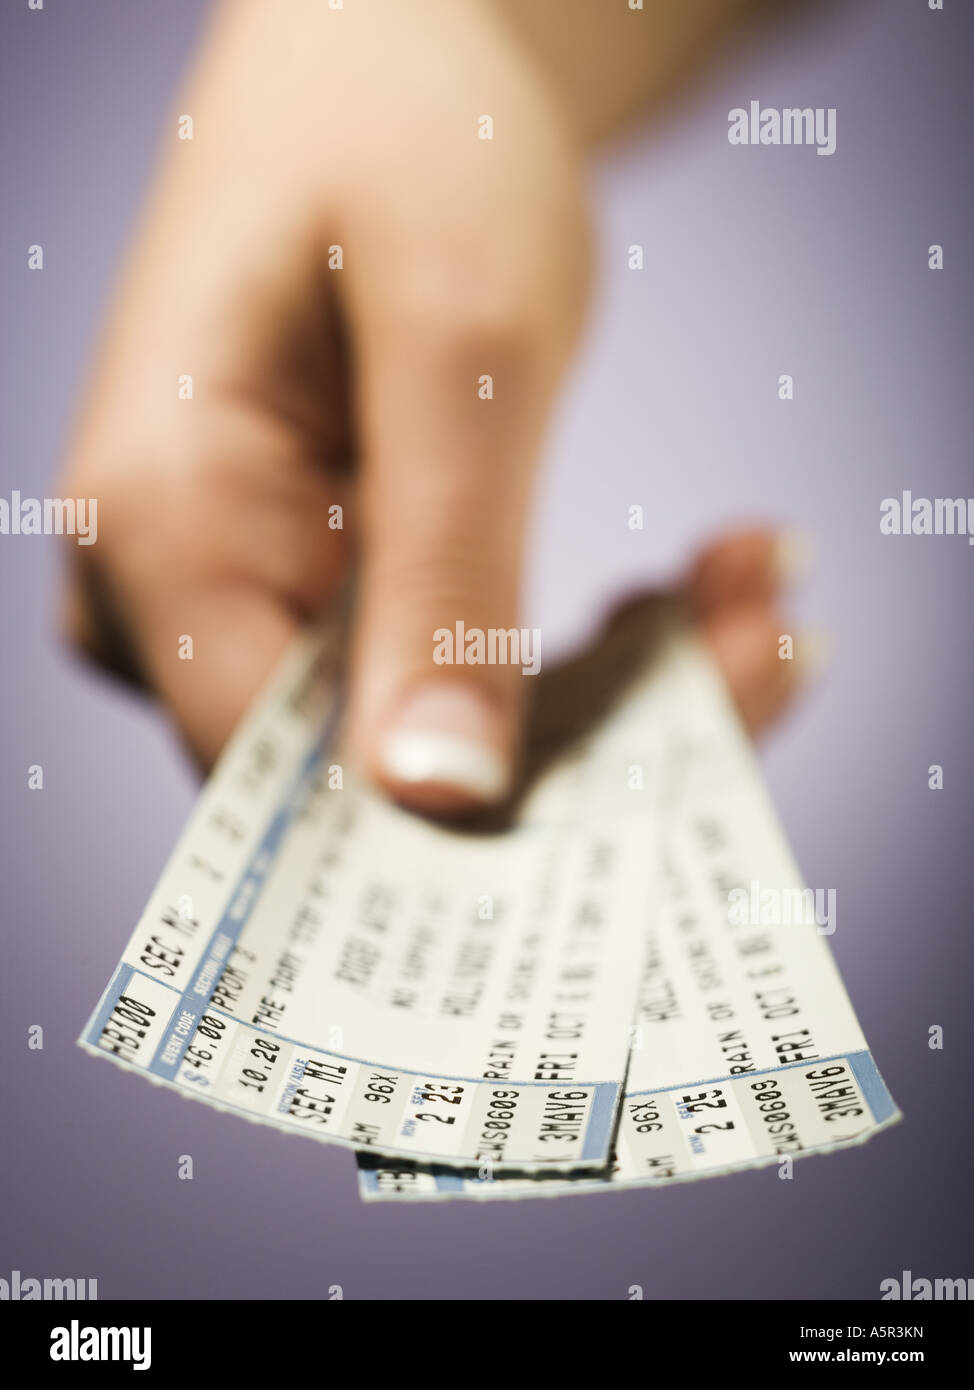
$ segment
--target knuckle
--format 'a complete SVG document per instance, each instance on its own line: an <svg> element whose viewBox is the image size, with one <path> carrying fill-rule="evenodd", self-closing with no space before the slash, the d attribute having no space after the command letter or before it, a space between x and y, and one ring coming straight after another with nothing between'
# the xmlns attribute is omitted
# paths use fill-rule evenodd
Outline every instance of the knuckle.
<svg viewBox="0 0 974 1390"><path fill-rule="evenodd" d="M432 268L416 268L398 285L390 316L423 348L432 353L450 356L480 354L516 355L543 342L545 326L535 287L517 282L517 278L440 265Z"/></svg>
<svg viewBox="0 0 974 1390"><path fill-rule="evenodd" d="M382 594L384 604L413 615L434 616L450 622L462 616L472 622L483 619L487 625L508 615L516 606L517 583L516 570L508 556L473 550L459 538L443 538L435 548L388 554L372 559L371 590Z"/></svg>

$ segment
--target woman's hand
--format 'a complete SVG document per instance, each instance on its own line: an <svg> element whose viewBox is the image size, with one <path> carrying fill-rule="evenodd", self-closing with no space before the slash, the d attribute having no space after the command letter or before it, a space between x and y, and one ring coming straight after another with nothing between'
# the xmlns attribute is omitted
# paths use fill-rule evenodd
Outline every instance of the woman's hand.
<svg viewBox="0 0 974 1390"><path fill-rule="evenodd" d="M521 680L511 667L433 667L433 632L440 626L515 626L524 531L536 453L556 388L581 323L588 280L588 235L578 168L555 103L506 31L477 0L363 0L335 12L320 0L234 0L220 14L177 111L193 118L193 140L177 140L177 120L119 293L72 451L67 487L99 499L100 541L84 554L68 617L75 638L103 660L128 667L164 698L201 761L211 762L298 625L333 599L355 548L358 587L350 700L351 738L367 769L391 790L413 800L390 754L398 731L430 729L479 746L499 787L514 754ZM464 784L462 758L456 780L446 765L430 767L434 801L460 806L490 788ZM182 635L194 639L193 661L177 656Z"/></svg>
<svg viewBox="0 0 974 1390"><path fill-rule="evenodd" d="M79 551L67 621L86 650L158 691L204 765L212 761L297 627L332 601L354 559L357 587L349 704L351 745L368 771L400 800L420 808L451 813L503 794L516 755L523 679L517 666L434 666L434 632L462 620L468 629L516 627L525 526L539 441L583 318L589 275L588 227L577 158L556 100L508 30L480 0L362 0L334 12L321 0L233 0L221 10L170 125L167 149L118 294L70 455L67 492L99 499L99 544ZM743 648L744 614L718 595L705 616L716 650L732 672ZM747 708L772 709L778 699L757 672L748 660L738 697ZM192 140L177 139L177 114L192 117ZM193 660L179 659L183 637L193 638Z"/></svg>

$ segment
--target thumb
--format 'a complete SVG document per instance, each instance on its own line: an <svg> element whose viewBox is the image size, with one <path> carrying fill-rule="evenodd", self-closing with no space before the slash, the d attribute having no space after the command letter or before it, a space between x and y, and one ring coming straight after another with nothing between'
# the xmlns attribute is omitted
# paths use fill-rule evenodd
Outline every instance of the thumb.
<svg viewBox="0 0 974 1390"><path fill-rule="evenodd" d="M458 814L501 799L508 790L517 757L524 691L540 659L537 636L523 642L518 613L522 562L534 462L557 373L525 324L493 305L488 316L424 302L421 314L389 312L359 340L363 552L353 654L349 736L372 777L404 805L432 814Z"/></svg>

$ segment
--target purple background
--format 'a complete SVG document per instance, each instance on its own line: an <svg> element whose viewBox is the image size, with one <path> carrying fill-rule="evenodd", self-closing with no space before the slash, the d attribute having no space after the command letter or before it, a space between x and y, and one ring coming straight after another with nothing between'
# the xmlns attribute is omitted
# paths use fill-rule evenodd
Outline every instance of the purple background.
<svg viewBox="0 0 974 1390"><path fill-rule="evenodd" d="M323 1297L337 1283L348 1297L623 1297L634 1282L650 1297L876 1297L885 1276L969 1277L970 1141L971 663L968 622L973 554L964 538L881 538L878 502L906 487L929 497L969 493L972 223L966 152L974 8L951 0L941 15L917 0L847 4L742 47L659 124L618 147L593 173L601 230L603 284L589 339L552 433L531 588L531 621L567 640L619 589L673 572L700 539L736 518L769 517L801 525L815 540L819 564L797 601L802 620L829 630L836 646L831 672L764 748L764 763L792 843L811 883L838 889L838 926L831 943L877 1061L907 1120L864 1148L797 1165L791 1183L768 1170L673 1189L523 1205L364 1208L355 1196L354 1157L239 1122L87 1058L74 1045L194 799L195 781L158 712L75 666L55 641L56 543L46 538L0 537L0 619L5 665L2 733L4 1185L0 1275L97 1277L102 1297ZM43 13L6 0L3 16L4 353L0 492L55 493L59 454L102 305L150 168L157 132L202 17L202 0L48 0ZM727 111L755 97L766 105L837 106L838 152L728 146ZM628 503L647 507L647 531L625 531ZM647 269L625 268L631 242L646 244ZM27 272L26 247L44 244L45 271ZM795 402L777 401L779 373L795 375ZM943 243L947 269L929 272L926 247ZM27 765L44 764L44 791L27 791ZM177 1180L177 1155L194 1156L196 1180ZM927 766L944 764L945 790L927 790ZM45 1050L26 1050L26 1029L43 1023ZM944 1026L944 1051L927 1049L930 1025Z"/></svg>

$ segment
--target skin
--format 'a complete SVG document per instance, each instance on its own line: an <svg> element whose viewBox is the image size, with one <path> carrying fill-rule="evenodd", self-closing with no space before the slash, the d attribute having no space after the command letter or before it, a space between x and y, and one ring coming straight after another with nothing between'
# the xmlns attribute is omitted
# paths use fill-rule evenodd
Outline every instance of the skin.
<svg viewBox="0 0 974 1390"><path fill-rule="evenodd" d="M652 81L624 64L632 33L602 32L597 78L582 84L571 45L592 44L574 0L555 52L545 50L542 7L463 0L361 0L336 13L317 0L236 0L218 8L176 111L193 115L194 140L176 140L176 116L110 313L69 451L63 494L99 498L99 544L75 551L64 620L71 638L93 658L153 690L163 700L201 765L209 766L296 630L335 600L348 573L355 572L356 604L351 639L348 737L353 754L388 792L414 809L446 815L474 809L477 798L446 780L403 784L384 762L389 733L429 721L488 746L509 766L516 761L524 681L515 667L433 667L432 633L461 617L468 627L516 627L524 541L539 445L586 316L592 254L582 170L584 147L665 87L666 56L653 58ZM796 663L778 661L780 552L773 534L756 530L723 539L698 559L682 587L750 728L759 729L784 707L797 681ZM671 69L687 65L688 26L679 24ZM715 25L746 5L702 3ZM493 376L495 398L485 403L476 389L482 374ZM193 635L194 661L177 659L180 635ZM481 114L493 116L494 139L477 138ZM177 379L193 376L193 400L178 399ZM335 504L343 508L342 530L329 525ZM342 269L328 265L341 245Z"/></svg>

